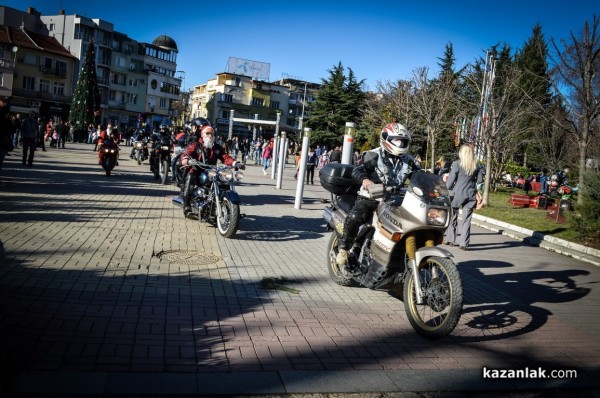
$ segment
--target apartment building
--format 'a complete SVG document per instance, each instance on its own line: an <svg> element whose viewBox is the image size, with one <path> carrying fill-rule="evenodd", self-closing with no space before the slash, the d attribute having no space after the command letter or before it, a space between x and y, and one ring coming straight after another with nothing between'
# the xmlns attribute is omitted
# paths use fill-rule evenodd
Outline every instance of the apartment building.
<svg viewBox="0 0 600 398"><path fill-rule="evenodd" d="M2 6L0 6L0 97L4 105L8 106L12 112L26 113L32 111L46 117L68 117L74 87L70 78L74 70L74 66L77 59L58 42L55 38L39 32L43 25L39 23L39 13L30 8L28 13Z"/></svg>
<svg viewBox="0 0 600 398"><path fill-rule="evenodd" d="M289 88L276 83L272 83L256 80L251 77L227 72L216 73L215 78L207 81L207 83L195 86L191 99L192 117L205 117L213 124L218 135L223 136L228 135L232 113L234 119L244 119L256 121L252 123L237 121L233 122L233 136L252 139L257 136L266 138L274 136L275 128L272 122L276 121L279 114L280 122L280 132L290 128L280 118L288 113Z"/></svg>
<svg viewBox="0 0 600 398"><path fill-rule="evenodd" d="M178 100L181 79L175 77L176 70L177 46L174 40L164 35L159 36L151 43L140 43L120 32L115 31L112 23L99 19L93 19L75 14L67 15L62 11L57 15L40 16L49 34L54 37L78 59L72 79L77 82L88 46L92 40L96 48L96 69L101 98L101 109L100 122L104 124L111 123L116 124L123 128L136 125L140 122L150 123L156 126L163 123L170 124L173 116L172 102Z"/></svg>

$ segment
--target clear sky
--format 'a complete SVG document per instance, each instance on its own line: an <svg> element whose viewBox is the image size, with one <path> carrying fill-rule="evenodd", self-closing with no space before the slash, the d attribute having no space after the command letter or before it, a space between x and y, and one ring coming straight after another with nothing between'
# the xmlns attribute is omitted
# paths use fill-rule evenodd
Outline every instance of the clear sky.
<svg viewBox="0 0 600 398"><path fill-rule="evenodd" d="M317 83L329 76L327 71L340 62L353 70L358 80L366 79L367 88L375 90L376 82L408 78L416 67L428 67L437 74L439 58L443 56L446 44L451 43L454 49L457 69L485 55L485 50L498 43L508 42L513 49L520 49L532 33L533 26L539 22L546 39L554 38L558 42L573 33L578 34L586 21L592 22L594 14L600 17L600 0L572 0L565 2L542 0L468 1L344 0L249 1L163 0L106 0L100 1L78 0L0 0L0 4L22 10L32 6L45 15L56 15L61 8L68 14L77 14L114 23L114 29L140 42L151 42L158 36L165 34L176 40L179 51L177 69L185 71L185 88L204 83L217 73L226 71L229 56L270 63L270 81L288 76Z"/></svg>

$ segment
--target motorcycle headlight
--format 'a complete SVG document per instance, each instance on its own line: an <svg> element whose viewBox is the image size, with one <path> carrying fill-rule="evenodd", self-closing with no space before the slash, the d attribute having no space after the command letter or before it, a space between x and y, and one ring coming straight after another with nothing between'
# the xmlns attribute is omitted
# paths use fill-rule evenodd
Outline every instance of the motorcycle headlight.
<svg viewBox="0 0 600 398"><path fill-rule="evenodd" d="M113 149L110 150L111 153L115 153L115 150Z"/></svg>
<svg viewBox="0 0 600 398"><path fill-rule="evenodd" d="M141 149L142 147L142 143L138 142L136 142L135 145L136 149Z"/></svg>
<svg viewBox="0 0 600 398"><path fill-rule="evenodd" d="M427 223L430 225L440 226L444 226L446 224L448 213L446 209L432 208L430 208L427 213Z"/></svg>
<svg viewBox="0 0 600 398"><path fill-rule="evenodd" d="M230 181L233 179L233 174L231 170L229 169L224 169L219 171L219 178L223 181L229 182Z"/></svg>
<svg viewBox="0 0 600 398"><path fill-rule="evenodd" d="M237 181L242 180L244 176L243 172L239 171L238 170L235 174L235 177Z"/></svg>
<svg viewBox="0 0 600 398"><path fill-rule="evenodd" d="M110 149L106 148L105 147L104 152L108 153L110 151L108 150Z"/></svg>
<svg viewBox="0 0 600 398"><path fill-rule="evenodd" d="M217 171L213 169L210 170L209 169L207 173L210 179L214 178L217 174Z"/></svg>
<svg viewBox="0 0 600 398"><path fill-rule="evenodd" d="M167 151L171 148L168 146L161 146L161 150L166 151Z"/></svg>

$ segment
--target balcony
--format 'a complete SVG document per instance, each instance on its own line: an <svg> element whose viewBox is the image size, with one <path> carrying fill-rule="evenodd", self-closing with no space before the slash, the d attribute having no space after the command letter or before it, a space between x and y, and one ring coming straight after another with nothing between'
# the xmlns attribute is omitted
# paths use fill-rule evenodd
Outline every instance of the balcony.
<svg viewBox="0 0 600 398"><path fill-rule="evenodd" d="M119 101L115 101L109 100L108 104L109 108L118 109L125 109L125 105L126 106L125 102Z"/></svg>
<svg viewBox="0 0 600 398"><path fill-rule="evenodd" d="M35 90L30 90L13 88L13 95L25 98L58 102L65 103L70 103L73 97L61 94L56 94L48 92L42 92Z"/></svg>
<svg viewBox="0 0 600 398"><path fill-rule="evenodd" d="M0 59L0 68L14 69L15 67L15 63L13 59L8 59L4 58L6 59Z"/></svg>
<svg viewBox="0 0 600 398"><path fill-rule="evenodd" d="M102 78L98 77L97 80L98 84L104 86L109 86L109 79L107 78Z"/></svg>

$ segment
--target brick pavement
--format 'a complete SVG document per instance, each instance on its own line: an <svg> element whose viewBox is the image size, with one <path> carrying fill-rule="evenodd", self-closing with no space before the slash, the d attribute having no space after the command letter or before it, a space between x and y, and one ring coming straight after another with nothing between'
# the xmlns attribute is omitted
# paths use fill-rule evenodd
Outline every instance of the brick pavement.
<svg viewBox="0 0 600 398"><path fill-rule="evenodd" d="M140 166L124 156L110 178L105 176L88 144L70 144L67 149L36 153L33 169L21 168L18 156L8 156L0 176L0 355L2 375L0 393L138 394L227 394L408 391L476 391L600 387L600 322L596 316L600 302L600 269L589 264L519 242L492 231L473 227L473 250L465 253L451 248L463 277L466 307L453 335L433 343L418 336L410 327L401 302L390 292L337 286L329 280L324 255L329 236L321 216L327 194L318 184L305 186L302 209L294 209L295 188L292 166L287 169L281 189L257 167L249 164L244 182L238 187L245 215L235 239L223 239L211 226L183 218L179 207L171 204L177 188L156 184L146 163ZM498 369L516 368L577 369L578 377L572 380L483 380L483 366ZM285 278L284 288L264 289L267 278Z"/></svg>

